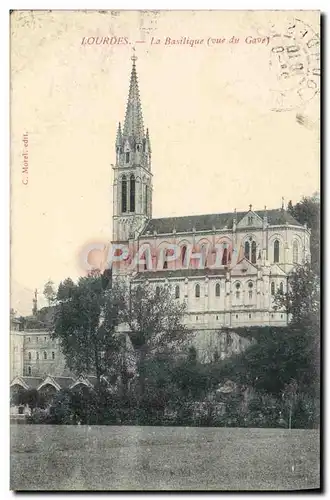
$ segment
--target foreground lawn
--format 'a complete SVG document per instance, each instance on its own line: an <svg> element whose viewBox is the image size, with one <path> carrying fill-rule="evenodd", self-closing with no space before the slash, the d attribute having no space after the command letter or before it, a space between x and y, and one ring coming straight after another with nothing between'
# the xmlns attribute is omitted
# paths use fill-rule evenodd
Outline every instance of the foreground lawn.
<svg viewBox="0 0 330 500"><path fill-rule="evenodd" d="M66 426L31 425L13 425L11 427L11 479L10 486L12 490L178 490L286 490L319 488L320 453L319 431L309 430L212 428L158 427Z"/></svg>

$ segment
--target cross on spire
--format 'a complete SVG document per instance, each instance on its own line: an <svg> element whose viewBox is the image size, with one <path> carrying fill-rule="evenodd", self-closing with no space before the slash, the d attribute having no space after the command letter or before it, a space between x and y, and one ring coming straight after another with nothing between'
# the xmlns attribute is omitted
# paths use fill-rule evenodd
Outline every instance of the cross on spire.
<svg viewBox="0 0 330 500"><path fill-rule="evenodd" d="M135 52L135 48L133 48L133 54L131 58L133 62L130 80L129 94L128 99L125 118L124 125L123 133L124 137L130 137L136 140L140 141L144 136L144 130L142 112L140 100L139 90L135 63L137 59Z"/></svg>
<svg viewBox="0 0 330 500"><path fill-rule="evenodd" d="M131 58L131 59L133 62L134 65L136 63L134 62L138 59L135 53L136 50L135 47L132 48L133 54Z"/></svg>

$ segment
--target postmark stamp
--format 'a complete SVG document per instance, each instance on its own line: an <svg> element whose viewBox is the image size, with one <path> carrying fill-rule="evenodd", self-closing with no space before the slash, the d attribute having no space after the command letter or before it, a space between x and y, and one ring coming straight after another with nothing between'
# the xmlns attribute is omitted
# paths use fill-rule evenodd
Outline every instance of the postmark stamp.
<svg viewBox="0 0 330 500"><path fill-rule="evenodd" d="M271 96L272 102L271 109L276 112L289 111L299 108L311 100L320 93L320 36L316 31L304 22L296 18L292 20L285 25L284 29L278 30L273 25L273 31L270 37L269 50L269 64L273 80L273 86L271 89Z"/></svg>

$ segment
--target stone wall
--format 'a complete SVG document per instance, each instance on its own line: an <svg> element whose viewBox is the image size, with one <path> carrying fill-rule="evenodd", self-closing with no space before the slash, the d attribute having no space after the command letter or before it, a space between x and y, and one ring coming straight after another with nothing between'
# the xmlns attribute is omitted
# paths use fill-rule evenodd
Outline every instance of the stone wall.
<svg viewBox="0 0 330 500"><path fill-rule="evenodd" d="M194 331L193 336L190 342L192 346L196 348L198 359L204 363L208 363L214 360L216 356L219 359L225 359L242 352L253 342L245 337L239 335L233 330L226 329L222 330L216 329L218 330L207 329L209 330L198 330Z"/></svg>

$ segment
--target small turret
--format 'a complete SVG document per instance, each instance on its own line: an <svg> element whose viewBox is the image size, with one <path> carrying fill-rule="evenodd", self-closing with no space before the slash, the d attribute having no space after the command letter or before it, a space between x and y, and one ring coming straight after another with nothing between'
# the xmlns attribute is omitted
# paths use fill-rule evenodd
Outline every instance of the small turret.
<svg viewBox="0 0 330 500"><path fill-rule="evenodd" d="M120 148L122 145L122 135L121 124L119 121L118 130L117 128L116 144L116 148ZM117 152L119 152L118 150Z"/></svg>
<svg viewBox="0 0 330 500"><path fill-rule="evenodd" d="M32 312L33 316L36 316L38 311L37 302L37 296L38 292L37 289L35 289L33 301L33 305Z"/></svg>

